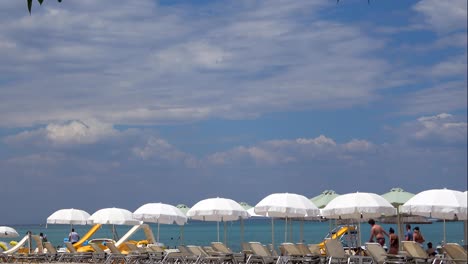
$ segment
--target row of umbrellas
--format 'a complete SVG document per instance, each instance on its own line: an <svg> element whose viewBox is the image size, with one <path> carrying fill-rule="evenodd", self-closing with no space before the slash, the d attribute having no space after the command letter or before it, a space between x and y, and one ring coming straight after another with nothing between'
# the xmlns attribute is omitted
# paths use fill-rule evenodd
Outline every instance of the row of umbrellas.
<svg viewBox="0 0 468 264"><path fill-rule="evenodd" d="M311 200L302 195L290 193L277 193L269 195L260 201L253 209L254 214L272 218L295 219L299 218L306 219L322 217L340 219L351 219L376 218L385 215L396 215L397 211L409 214L441 219L454 220L452 219L467 220L467 193L445 189L439 189L424 191L408 199L403 203L406 198L402 197L402 189L396 189L387 196L394 196L392 202L387 201L384 197L373 193L353 193L338 195L329 201L323 209L319 209ZM94 224L134 225L144 222L158 223L158 238L159 236L159 224L174 224L183 225L187 222L187 218L198 220L218 222L218 241L219 239L219 222L223 222L249 218L251 216L243 206L233 200L219 197L201 200L191 208L178 208L171 205L160 203L149 203L142 206L133 213L125 209L117 208L107 208L99 210L91 215L80 209L62 209L55 212L47 218L47 224L69 224L73 225ZM185 214L181 209L187 210Z"/></svg>

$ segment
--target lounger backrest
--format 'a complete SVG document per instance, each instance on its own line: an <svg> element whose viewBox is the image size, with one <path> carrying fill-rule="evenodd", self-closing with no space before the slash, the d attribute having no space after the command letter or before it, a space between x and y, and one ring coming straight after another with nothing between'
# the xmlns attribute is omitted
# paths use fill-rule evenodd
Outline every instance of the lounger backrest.
<svg viewBox="0 0 468 264"><path fill-rule="evenodd" d="M149 244L148 247L153 251L159 253L163 253L165 252L163 248L161 246Z"/></svg>
<svg viewBox="0 0 468 264"><path fill-rule="evenodd" d="M386 252L382 246L380 244L376 243L366 243L366 253L370 256L379 264L381 264L385 262L386 256L385 257Z"/></svg>
<svg viewBox="0 0 468 264"><path fill-rule="evenodd" d="M311 255L313 254L308 247L309 246L307 246L303 243L297 243L296 246L298 250L299 250L302 255Z"/></svg>
<svg viewBox="0 0 468 264"><path fill-rule="evenodd" d="M347 258L343 247L341 243L342 242L337 239L327 239L325 240L325 244L326 252L327 256L335 258Z"/></svg>
<svg viewBox="0 0 468 264"><path fill-rule="evenodd" d="M77 253L77 250L76 249L71 242L65 242L66 247L70 253Z"/></svg>
<svg viewBox="0 0 468 264"><path fill-rule="evenodd" d="M413 241L402 241L404 250L411 256L413 257L420 258L427 258L428 256L425 250L417 243Z"/></svg>
<svg viewBox="0 0 468 264"><path fill-rule="evenodd" d="M125 242L125 244L129 250L129 251L134 253L137 252L141 252L141 248L140 248L134 244L129 242Z"/></svg>
<svg viewBox="0 0 468 264"><path fill-rule="evenodd" d="M225 245L221 242L211 242L211 244L212 248L213 248L217 251L222 253L226 253L229 254L233 252Z"/></svg>
<svg viewBox="0 0 468 264"><path fill-rule="evenodd" d="M105 251L100 247L96 244L92 243L88 244L93 248L94 252L99 253L105 253Z"/></svg>
<svg viewBox="0 0 468 264"><path fill-rule="evenodd" d="M241 245L242 251L245 252L251 252L252 250L252 248L251 248L249 243L247 242L242 242Z"/></svg>
<svg viewBox="0 0 468 264"><path fill-rule="evenodd" d="M319 244L309 244L308 247L310 252L314 255L321 255L321 250Z"/></svg>
<svg viewBox="0 0 468 264"><path fill-rule="evenodd" d="M120 250L117 248L113 242L107 242L106 245L109 249L112 254L121 254Z"/></svg>
<svg viewBox="0 0 468 264"><path fill-rule="evenodd" d="M295 244L291 243L282 243L281 245L284 249L285 252L284 253L283 251L284 255L293 256L299 256L303 255L300 251L296 246Z"/></svg>
<svg viewBox="0 0 468 264"><path fill-rule="evenodd" d="M188 247L184 245L180 245L177 247L180 252L186 254L192 254L192 252L187 248Z"/></svg>
<svg viewBox="0 0 468 264"><path fill-rule="evenodd" d="M264 257L267 257L272 256L268 249L262 244L259 242L249 242L251 248L254 254L257 255Z"/></svg>
<svg viewBox="0 0 468 264"><path fill-rule="evenodd" d="M450 258L455 260L464 260L466 264L467 258L467 251L457 243L448 243L443 246L443 249ZM454 261L457 262L458 264L458 261ZM462 261L460 261L461 264Z"/></svg>
<svg viewBox="0 0 468 264"><path fill-rule="evenodd" d="M55 248L51 243L52 242L44 242L44 245L47 250L48 254L57 254L57 250Z"/></svg>
<svg viewBox="0 0 468 264"><path fill-rule="evenodd" d="M195 255L205 257L209 255L199 246L189 245L188 245L187 247L191 253Z"/></svg>
<svg viewBox="0 0 468 264"><path fill-rule="evenodd" d="M35 241L36 246L38 250L38 253L43 253L44 251L44 250L41 237L37 235L31 235L32 240Z"/></svg>

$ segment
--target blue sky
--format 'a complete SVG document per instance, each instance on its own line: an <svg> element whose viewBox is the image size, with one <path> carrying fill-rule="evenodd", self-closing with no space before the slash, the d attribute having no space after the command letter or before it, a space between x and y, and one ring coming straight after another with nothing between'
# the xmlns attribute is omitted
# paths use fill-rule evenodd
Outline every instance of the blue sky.
<svg viewBox="0 0 468 264"><path fill-rule="evenodd" d="M2 212L10 212L0 218L0 224L42 223L55 209L80 208L91 213L104 207L121 207L133 211L144 203L155 202L192 205L202 199L219 196L254 204L272 192L295 192L312 198L328 188L343 194L358 191L382 194L397 186L414 193L433 188L467 189L467 6L466 0L375 1L341 0L338 4L334 1L135 1L76 1L47 1L41 6L35 3L31 16L22 1L1 1L0 33L0 163Z"/></svg>

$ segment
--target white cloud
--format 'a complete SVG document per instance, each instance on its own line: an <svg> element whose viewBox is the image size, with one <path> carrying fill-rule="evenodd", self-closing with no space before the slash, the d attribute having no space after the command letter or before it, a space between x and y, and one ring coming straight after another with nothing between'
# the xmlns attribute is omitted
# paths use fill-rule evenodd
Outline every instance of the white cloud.
<svg viewBox="0 0 468 264"><path fill-rule="evenodd" d="M274 140L262 142L250 147L238 147L228 151L216 153L208 156L207 160L217 165L225 165L249 162L261 165L274 166L281 164L298 163L321 160L339 160L343 159L349 162L354 162L355 159L359 159L359 156L353 156L352 153L359 154L364 154L374 149L375 145L368 141L355 139L343 144L338 144L331 138L321 135L315 138L301 138L290 140Z"/></svg>
<svg viewBox="0 0 468 264"><path fill-rule="evenodd" d="M415 10L423 14L425 18L427 23L431 25L435 30L442 33L454 31L462 29L466 30L467 6L467 1L463 0L442 1L434 0L423 0L414 5L414 10Z"/></svg>
<svg viewBox="0 0 468 264"><path fill-rule="evenodd" d="M460 142L467 142L467 122L456 122L453 117L454 116L444 113L438 115L434 116L424 117L418 119L418 123L415 126L415 131L412 136L415 140L439 140L445 142L453 143Z"/></svg>
<svg viewBox="0 0 468 264"><path fill-rule="evenodd" d="M40 145L50 144L54 146L67 146L87 144L93 144L99 141L116 136L119 132L113 128L113 124L104 123L93 119L90 120L78 121L77 120L65 123L52 123L43 128L28 131L24 131L16 135L9 136L5 138L5 142L13 144L22 144L28 142Z"/></svg>
<svg viewBox="0 0 468 264"><path fill-rule="evenodd" d="M451 112L466 109L467 105L467 83L464 81L454 81L434 85L425 88L418 91L409 93L399 96L396 104L401 114L412 115L430 114L444 112Z"/></svg>
<svg viewBox="0 0 468 264"><path fill-rule="evenodd" d="M211 118L250 118L271 112L320 108L339 108L366 103L375 99L377 90L385 86L389 64L373 54L383 48L385 41L372 37L352 23L341 23L321 18L318 14L325 4L303 2L289 3L284 1L251 3L237 1L227 13L224 5L215 4L199 7L185 5L165 6L148 0L144 1L119 3L119 8L107 8L113 5L112 1L81 1L57 5L48 3L35 9L34 15L24 14L14 19L2 17L0 21L4 27L0 28L0 42L9 48L0 49L0 71L14 81L0 84L0 96L3 100L0 106L0 126L28 126L95 118L111 124L156 124L195 121ZM209 10L221 16L196 16ZM18 4L8 7L24 13L24 8Z"/></svg>
<svg viewBox="0 0 468 264"><path fill-rule="evenodd" d="M144 146L140 147L136 147L132 148L132 154L144 160L152 162L159 162L162 164L168 163L173 164L181 163L188 167L194 167L198 165L197 159L191 155L180 151L165 140L160 138L150 137L146 142Z"/></svg>

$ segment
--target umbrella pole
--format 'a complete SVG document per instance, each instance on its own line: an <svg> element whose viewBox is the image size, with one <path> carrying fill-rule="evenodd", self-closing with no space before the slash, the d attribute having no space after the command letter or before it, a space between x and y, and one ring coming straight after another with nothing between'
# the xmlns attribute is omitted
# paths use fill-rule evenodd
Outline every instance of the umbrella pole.
<svg viewBox="0 0 468 264"><path fill-rule="evenodd" d="M219 221L217 221L217 242L220 242L219 235Z"/></svg>
<svg viewBox="0 0 468 264"><path fill-rule="evenodd" d="M223 221L224 225L224 243L227 247L228 246L227 241L227 222L225 221Z"/></svg>
<svg viewBox="0 0 468 264"><path fill-rule="evenodd" d="M303 243L304 241L303 233L304 231L304 219L301 220L300 231L300 242Z"/></svg>
<svg viewBox="0 0 468 264"><path fill-rule="evenodd" d="M244 241L244 223L243 218L240 219L241 229L241 245Z"/></svg>
<svg viewBox="0 0 468 264"><path fill-rule="evenodd" d="M159 220L158 218L158 222L157 225L158 223L157 230L157 241L159 245L160 231L160 225Z"/></svg>
<svg viewBox="0 0 468 264"><path fill-rule="evenodd" d="M446 244L447 243L446 238L446 221L444 218L443 227L443 232L444 232L443 237L444 241L443 239L443 244Z"/></svg>
<svg viewBox="0 0 468 264"><path fill-rule="evenodd" d="M285 229L284 233L285 231L284 236L284 242L287 242L287 228L288 230L287 221L288 223L287 219L288 220L286 216L285 221Z"/></svg>
<svg viewBox="0 0 468 264"><path fill-rule="evenodd" d="M273 249L275 245L274 232L274 219L272 216L271 220L272 226L272 243Z"/></svg>
<svg viewBox="0 0 468 264"><path fill-rule="evenodd" d="M468 243L468 220L464 220L464 244L467 245Z"/></svg>
<svg viewBox="0 0 468 264"><path fill-rule="evenodd" d="M398 237L399 237L398 242L398 247L401 251L401 240L403 236L402 237L401 223L401 219L399 209L400 205L398 205L396 206L397 212L397 221Z"/></svg>
<svg viewBox="0 0 468 264"><path fill-rule="evenodd" d="M184 225L182 225L180 229L181 244L184 245Z"/></svg>

